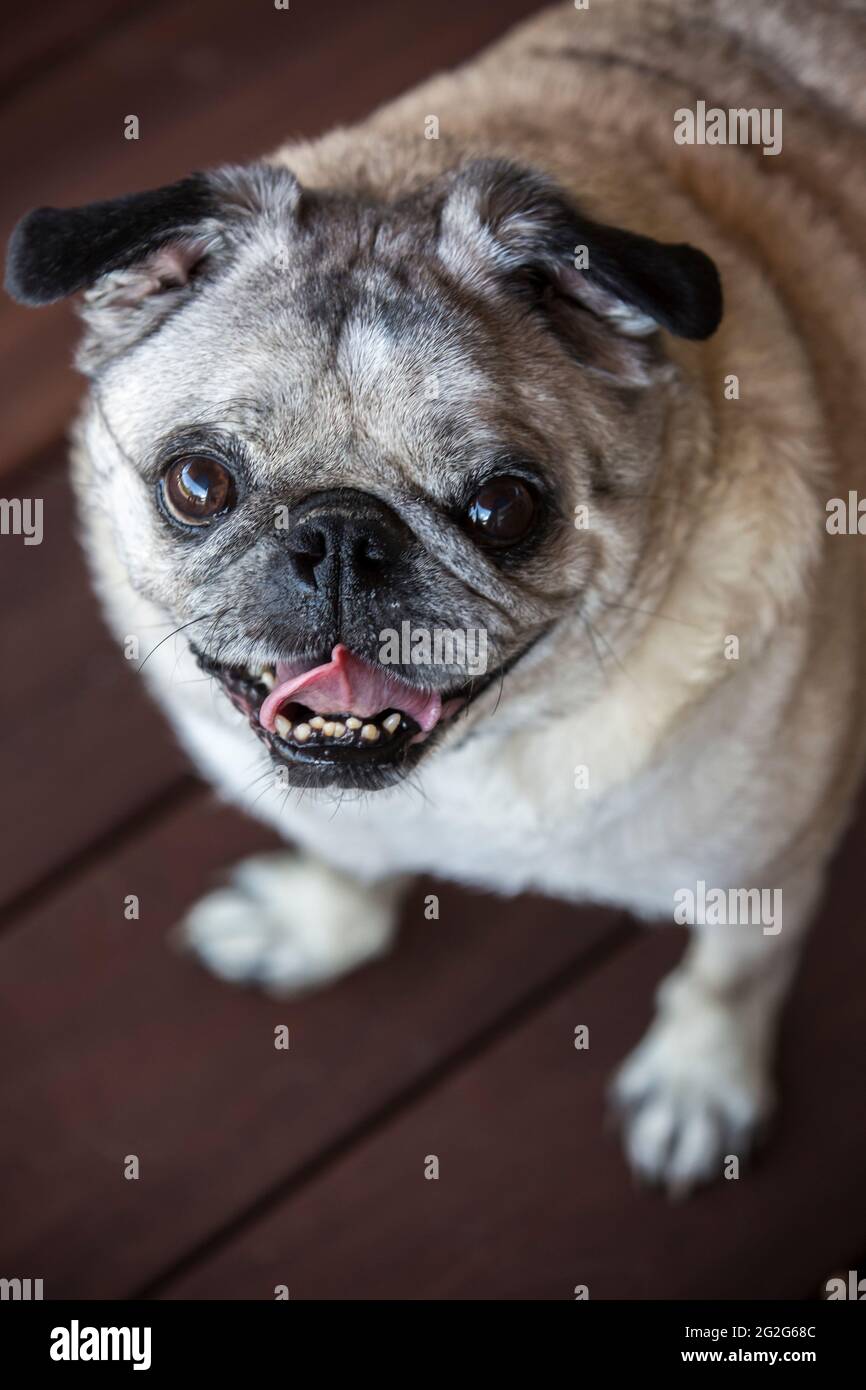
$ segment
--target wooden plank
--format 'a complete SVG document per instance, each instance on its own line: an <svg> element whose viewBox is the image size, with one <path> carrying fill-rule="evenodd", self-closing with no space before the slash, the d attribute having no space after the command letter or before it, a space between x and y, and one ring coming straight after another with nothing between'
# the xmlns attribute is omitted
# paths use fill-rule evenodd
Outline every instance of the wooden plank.
<svg viewBox="0 0 866 1390"><path fill-rule="evenodd" d="M351 0L333 0L325 9L309 0L295 0L288 12L269 5L239 7L234 0L212 0L205 15L194 0L152 13L132 11L127 23L0 109L0 142L7 152L0 198L0 236L4 242L16 220L30 207L46 204L67 205L167 182L195 168L256 157L291 135L310 136L333 124L359 119L373 106L411 86L440 67L460 62L538 5L534 0L504 0L494 8L482 0L434 11L392 0L358 6ZM7 394L0 470L11 467L58 436L81 390L68 365L75 332L69 305L35 312L0 301L0 372ZM140 140L126 141L122 125L128 113L140 117Z"/></svg>
<svg viewBox="0 0 866 1390"><path fill-rule="evenodd" d="M613 1067L639 1037L647 1021L652 988L676 956L683 935L670 929L647 934L608 961L309 1184L159 1291L174 1298L272 1298L275 1284L288 1284L292 1299L573 1299L576 1285L586 1284L593 1299L790 1299L817 1296L829 1275L853 1268L866 1243L866 1216L862 1189L866 1158L862 1055L862 982L866 968L866 942L860 918L860 867L866 822L861 818L811 941L787 1019L781 1058L783 1109L762 1160L736 1181L723 1181L679 1203L635 1186L626 1169L616 1136L603 1130L604 1092ZM591 1048L579 1053L572 1046L573 1028L588 1023ZM440 1158L440 1180L424 1180L425 1155Z"/></svg>
<svg viewBox="0 0 866 1390"><path fill-rule="evenodd" d="M7 1060L0 1083L0 1185L5 1213L0 1232L0 1267L44 1277L46 1297L121 1297L131 1292L294 1175L432 1075L526 999L622 930L608 914L578 914L552 902L496 901L440 886L440 921L426 922L422 904L432 885L418 883L407 904L403 937L393 955L330 989L302 1000L284 1003L219 983L167 947L164 934L217 871L264 842L260 829L202 797L102 864L0 939L0 1054ZM274 1028L283 1022L291 1028L289 1052L274 1049ZM141 1160L139 1181L124 1180L123 1159L133 1153ZM124 920L124 898L134 892L140 899L140 921Z"/></svg>
<svg viewBox="0 0 866 1390"><path fill-rule="evenodd" d="M0 621L0 644L5 654L6 679L0 685L0 756L6 812L0 846L0 904L7 903L111 830L117 822L135 814L188 775L188 765L163 720L101 622L77 541L73 502L62 459L17 476L11 494L43 501L43 539L40 545L25 545L23 537L9 535L0 542L0 591L5 596Z"/></svg>
<svg viewBox="0 0 866 1390"><path fill-rule="evenodd" d="M128 17L129 7L127 0L66 0L52 8L8 6L0 12L0 101L7 99L10 88L19 89L28 82L43 80L47 69L68 60L70 52L92 42L111 25ZM141 15L146 0L138 0L136 10Z"/></svg>

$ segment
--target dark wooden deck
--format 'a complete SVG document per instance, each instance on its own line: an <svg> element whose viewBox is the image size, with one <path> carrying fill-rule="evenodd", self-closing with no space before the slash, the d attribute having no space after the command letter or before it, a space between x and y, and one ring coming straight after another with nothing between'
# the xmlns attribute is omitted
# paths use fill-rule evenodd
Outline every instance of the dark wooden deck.
<svg viewBox="0 0 866 1390"><path fill-rule="evenodd" d="M68 364L75 323L67 306L31 313L0 301L0 378L3 396L1 495L45 498L45 543L0 539L4 679L0 691L2 790L0 978L0 1276L43 1277L46 1297L270 1298L281 1283L297 1298L567 1298L583 1283L593 1297L808 1298L866 1253L863 1007L866 948L862 909L863 817L845 844L787 1016L781 1060L786 1105L761 1160L744 1176L678 1204L634 1187L604 1116L604 1082L647 1023L653 986L684 944L675 930L641 933L622 917L535 901L499 902L441 886L441 921L426 922L418 883L395 954L320 996L285 1005L215 982L163 939L186 905L238 856L269 842L262 829L219 806L192 773L101 626L75 540L63 438L80 387ZM0 24L0 143L3 149L2 232L30 205L76 202L164 182L191 169L268 150L289 132L305 136L356 117L440 67L465 58L533 6L532 0L336 1L292 0L288 14L258 5L69 0L64 6L5 12ZM126 921L122 906L127 893L140 896L141 920ZM141 140L123 140L123 116L140 116ZM574 1051L576 1024L590 1024L592 1049ZM123 1179L124 1155L139 1155L140 1180ZM440 1181L424 1181L425 1155L440 1157ZM289 1052L272 1046L277 1023L291 1028Z"/></svg>

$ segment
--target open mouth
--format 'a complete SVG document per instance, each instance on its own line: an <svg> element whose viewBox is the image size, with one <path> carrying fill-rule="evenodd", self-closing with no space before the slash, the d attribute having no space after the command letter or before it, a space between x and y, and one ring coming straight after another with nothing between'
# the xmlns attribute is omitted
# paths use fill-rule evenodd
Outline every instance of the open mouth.
<svg viewBox="0 0 866 1390"><path fill-rule="evenodd" d="M218 678L235 705L246 714L255 732L265 742L276 761L299 770L298 784L375 789L389 784L416 763L428 741L484 690L499 672L489 673L444 692L414 685L337 644L329 661L311 667L282 661L254 669L221 664L192 647L201 668Z"/></svg>

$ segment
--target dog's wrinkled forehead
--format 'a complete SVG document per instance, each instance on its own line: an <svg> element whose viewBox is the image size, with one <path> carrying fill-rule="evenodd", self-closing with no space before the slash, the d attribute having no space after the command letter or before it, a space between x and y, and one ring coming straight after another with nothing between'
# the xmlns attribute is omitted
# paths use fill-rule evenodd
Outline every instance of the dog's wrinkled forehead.
<svg viewBox="0 0 866 1390"><path fill-rule="evenodd" d="M186 302L125 350L102 361L98 368L104 402L121 397L131 453L146 448L156 426L162 434L199 423L248 438L265 473L294 464L316 469L316 479L368 477L371 467L417 469L430 459L458 461L507 439L516 447L527 431L526 412L517 406L509 382L519 371L507 333L496 318L480 314L476 300L436 261L436 211L417 199L396 207L381 207L359 198L309 195L300 218L258 217L224 231ZM84 306L97 353L103 348L104 289L95 291ZM522 367L527 386L534 374Z"/></svg>
<svg viewBox="0 0 866 1390"><path fill-rule="evenodd" d="M369 194L302 189L289 170L265 164L195 175L167 188L72 210L40 209L24 218L10 242L6 286L21 301L37 305L83 289L86 332L78 357L107 408L120 408L128 452L145 454L157 436L201 424L255 437L261 465L302 467L337 470L343 480L398 459L409 469L458 461L497 446L537 453L549 438L568 438L610 383L635 389L651 384L658 359L657 328L696 339L714 332L722 312L718 274L705 254L686 245L669 245L588 219L546 176L496 160L475 160L392 202ZM583 386L585 370L595 373L591 392Z"/></svg>

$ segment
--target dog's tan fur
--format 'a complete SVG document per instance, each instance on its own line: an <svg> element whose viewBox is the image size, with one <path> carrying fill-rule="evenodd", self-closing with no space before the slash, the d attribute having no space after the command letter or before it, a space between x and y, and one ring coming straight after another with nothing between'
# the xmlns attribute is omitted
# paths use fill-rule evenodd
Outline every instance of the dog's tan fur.
<svg viewBox="0 0 866 1390"><path fill-rule="evenodd" d="M825 502L860 487L866 421L863 250L866 99L854 55L863 51L864 15L856 7L794 0L592 0L586 12L565 4L530 21L464 69L435 79L355 127L277 153L307 188L335 187L388 197L416 189L470 156L501 156L548 172L593 217L668 241L687 241L706 250L720 267L726 299L723 326L706 344L665 340L677 381L663 392L665 419L663 468L641 502L652 522L627 598L596 621L602 681L589 701L575 698L584 676L569 662L566 634L542 659L515 668L495 722L465 746L446 742L420 770L426 800L402 787L341 808L248 791L251 736L178 694L176 653L148 665L151 679L189 749L219 787L329 862L298 884L298 865L257 865L192 913L188 937L221 973L243 975L252 913L263 915L280 943L272 983L301 983L343 969L386 944L396 875L431 870L513 892L532 886L568 898L616 902L646 917L671 916L673 892L695 883L782 888L785 917L778 937L748 926L699 930L685 963L665 988L658 1020L619 1078L630 1157L641 1170L677 1185L720 1172L719 1155L745 1141L770 1108L769 1072L776 1016L828 859L849 813L864 753L863 540L826 533ZM776 157L753 147L680 146L673 141L674 111L702 99L717 107L782 108L785 143ZM91 545L98 581L121 634L165 616L132 593L105 526L91 517ZM346 874L363 887L368 935L346 913ZM315 933L291 909L299 896L317 903ZM82 491L91 475L88 454L79 450L77 470ZM588 766L590 788L575 791L571 768ZM739 659L724 658L729 635L739 639ZM439 120L439 139L424 139L429 116ZM725 381L739 378L739 399L726 399Z"/></svg>

